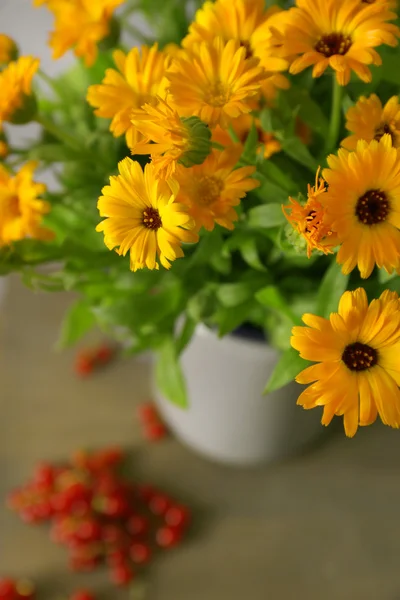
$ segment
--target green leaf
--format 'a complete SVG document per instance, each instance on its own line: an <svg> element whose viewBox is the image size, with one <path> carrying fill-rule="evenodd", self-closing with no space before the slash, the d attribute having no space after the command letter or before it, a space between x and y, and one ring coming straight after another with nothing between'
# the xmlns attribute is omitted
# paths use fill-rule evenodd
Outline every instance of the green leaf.
<svg viewBox="0 0 400 600"><path fill-rule="evenodd" d="M400 86L400 76L399 61L400 59L398 53L395 54L388 54L383 57L383 63L379 70L380 70L382 79Z"/></svg>
<svg viewBox="0 0 400 600"><path fill-rule="evenodd" d="M263 203L273 203L280 204L287 203L288 199L288 194L286 190L275 184L269 181L261 180L260 177L261 182L261 186L255 189L252 193L258 197ZM258 175L256 172L255 176L256 180Z"/></svg>
<svg viewBox="0 0 400 600"><path fill-rule="evenodd" d="M282 210L281 205L275 204L267 204L250 209L248 216L248 223L249 227L258 228L272 228L286 223L286 219Z"/></svg>
<svg viewBox="0 0 400 600"><path fill-rule="evenodd" d="M73 344L81 338L85 334L94 327L96 321L93 313L89 305L86 300L79 300L71 306L64 318L61 329L60 337L57 343L57 347L62 348Z"/></svg>
<svg viewBox="0 0 400 600"><path fill-rule="evenodd" d="M344 292L347 288L349 277L348 275L342 275L341 268L335 261L332 261L323 278L318 292L316 306L316 314L323 317L329 317L331 312L337 312L339 300Z"/></svg>
<svg viewBox="0 0 400 600"><path fill-rule="evenodd" d="M318 163L314 157L310 153L307 147L301 142L299 138L295 137L291 137L285 138L282 136L277 136L282 145L282 150L289 156L294 160L311 170L312 172L316 171L318 167Z"/></svg>
<svg viewBox="0 0 400 600"><path fill-rule="evenodd" d="M312 130L324 136L326 135L329 127L328 119L318 103L312 99L307 89L296 86L292 86L290 90L286 95L289 103L293 110L298 110L298 115L302 121L306 123Z"/></svg>
<svg viewBox="0 0 400 600"><path fill-rule="evenodd" d="M156 381L159 388L166 398L174 404L182 408L188 408L188 402L186 384L179 361L176 347L172 339L167 339L159 350L156 368Z"/></svg>
<svg viewBox="0 0 400 600"><path fill-rule="evenodd" d="M216 295L218 299L224 307L234 307L243 303L252 298L256 291L265 284L265 277L258 277L249 281L241 281L234 283L221 284L217 289Z"/></svg>
<svg viewBox="0 0 400 600"><path fill-rule="evenodd" d="M218 327L218 333L219 337L223 337L237 328L246 320L254 308L254 300L252 299L233 307L220 307L217 311L213 320Z"/></svg>
<svg viewBox="0 0 400 600"><path fill-rule="evenodd" d="M257 148L259 140L258 139L258 132L253 118L251 128L248 135L244 145L243 156L246 160L254 160L256 155Z"/></svg>
<svg viewBox="0 0 400 600"><path fill-rule="evenodd" d="M378 279L379 283L384 284L386 283L397 276L397 275L396 271L394 271L390 274L384 269L382 268L378 270Z"/></svg>
<svg viewBox="0 0 400 600"><path fill-rule="evenodd" d="M197 322L190 315L186 315L184 322L182 326L176 339L176 349L178 357L186 347L190 341L193 335L197 325Z"/></svg>
<svg viewBox="0 0 400 600"><path fill-rule="evenodd" d="M247 264L251 267L256 270L265 272L267 269L265 265L262 262L260 258L258 249L256 239L252 238L247 238L240 243L239 249L243 258Z"/></svg>
<svg viewBox="0 0 400 600"><path fill-rule="evenodd" d="M298 351L292 348L288 348L281 356L264 390L264 394L267 394L279 389L291 382L301 371L311 364L300 357Z"/></svg>
<svg viewBox="0 0 400 600"><path fill-rule="evenodd" d="M277 287L273 285L268 285L257 292L255 296L258 302L263 305L269 308L278 312L282 315L289 319L293 324L300 323L300 321L298 318L293 312L285 299L282 295Z"/></svg>
<svg viewBox="0 0 400 600"><path fill-rule="evenodd" d="M288 192L286 195L293 193L297 190L298 185L295 184L292 179L288 172L285 172L274 163L273 160L264 160L256 169L263 175L272 183L276 184L280 188Z"/></svg>

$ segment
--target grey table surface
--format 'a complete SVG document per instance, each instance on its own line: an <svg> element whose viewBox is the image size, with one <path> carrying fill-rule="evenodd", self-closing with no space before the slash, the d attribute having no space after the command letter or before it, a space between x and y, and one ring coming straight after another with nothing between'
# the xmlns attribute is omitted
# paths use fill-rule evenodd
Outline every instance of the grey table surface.
<svg viewBox="0 0 400 600"><path fill-rule="evenodd" d="M74 351L54 352L54 345L64 310L72 299L67 295L33 294L14 277L0 313L0 575L31 576L39 585L41 600L63 597L77 587L88 586L99 591L99 598L126 598L126 592L115 592L102 571L93 575L71 575L67 570L64 550L51 544L44 529L25 526L3 506L6 493L27 479L35 463L41 459L62 460L75 448L120 443L133 451L132 472L173 492L196 508L194 535L181 547L163 556L150 571L145 600L400 600L400 433L377 425L360 431L354 440L347 440L341 430L325 436L324 443L299 457L262 468L240 470L213 464L199 457L173 439L154 445L144 444L135 415L135 405L143 400L149 391L149 369L145 362L122 359L86 382L75 378L72 372ZM70 56L57 65L51 61L45 42L51 19L45 10L34 11L29 0L0 0L0 30L16 37L24 53L36 53L43 57L42 67L50 73L71 63ZM17 135L26 135L23 127Z"/></svg>

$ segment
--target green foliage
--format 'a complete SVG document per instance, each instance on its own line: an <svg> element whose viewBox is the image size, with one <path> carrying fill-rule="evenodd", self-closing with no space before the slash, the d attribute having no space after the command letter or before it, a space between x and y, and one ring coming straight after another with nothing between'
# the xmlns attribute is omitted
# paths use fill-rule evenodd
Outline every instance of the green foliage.
<svg viewBox="0 0 400 600"><path fill-rule="evenodd" d="M169 400L181 408L188 408L188 402L186 386L183 374L179 362L177 349L174 343L173 339L166 339L159 348L156 372L156 378L157 384L160 390L165 396Z"/></svg>
<svg viewBox="0 0 400 600"><path fill-rule="evenodd" d="M301 358L296 350L292 348L288 348L281 356L265 388L264 393L267 394L279 389L291 382L301 371L311 364Z"/></svg>
<svg viewBox="0 0 400 600"><path fill-rule="evenodd" d="M316 313L323 317L329 317L331 312L337 312L340 297L347 288L349 277L342 274L340 266L336 262L332 262L325 275L321 283L318 293L317 298Z"/></svg>
<svg viewBox="0 0 400 600"><path fill-rule="evenodd" d="M343 275L333 256L323 256L315 252L309 260L283 213L282 205L288 203L288 196L305 198L308 184L314 184L317 166L326 167L326 140L331 134L330 98L331 77L313 79L309 70L291 79L290 89L280 92L273 106L262 105L243 144L243 151L237 167L255 166L254 177L260 184L235 207L238 219L232 232L216 224L212 232L201 229L199 244L183 244L185 257L174 262L170 270L129 272L129 259L107 249L96 227L100 220L97 204L102 189L117 171L118 162L130 154L123 137L115 138L109 132L109 119L98 118L85 100L88 86L101 83L107 69L114 67L111 49L101 48L95 64L87 69L80 60L69 71L54 79L42 81L46 88L38 91L38 117L42 125L39 140L14 150L9 164L17 166L27 160L38 160L41 168L54 167L58 187L45 195L52 208L43 223L55 232L54 241L44 242L28 239L0 248L0 276L17 270L32 290L75 292L79 298L66 315L60 334L60 346L72 345L94 325L122 340L132 353L152 348L159 356L157 375L161 391L180 407L187 407L187 391L178 358L189 343L197 324L205 323L223 337L246 322L264 331L269 343L284 351L265 391L270 392L288 383L306 364L289 345L291 327L300 324L303 313L312 312L326 317L337 308L340 297L346 289L364 285L372 299L386 288L400 291L400 277L377 268L368 282L363 282L353 273L351 278ZM383 67L372 67L372 83L366 84L354 77L345 89L338 111L337 145L345 135L345 114L360 96L375 92L385 101L399 90L399 49L382 48ZM170 42L179 42L186 35L190 19L188 2L180 0L135 0L135 10L145 17L161 47ZM261 142L263 131L272 134L281 145L281 151L268 159L263 158ZM308 127L306 140L299 133L299 125ZM191 3L192 11L202 5L202 0ZM143 166L148 157L136 157ZM240 141L231 129L232 142ZM288 3L282 0L278 3L285 9Z"/></svg>
<svg viewBox="0 0 400 600"><path fill-rule="evenodd" d="M94 327L96 322L89 303L84 298L74 303L69 309L65 315L61 330L58 346L62 348L73 344Z"/></svg>

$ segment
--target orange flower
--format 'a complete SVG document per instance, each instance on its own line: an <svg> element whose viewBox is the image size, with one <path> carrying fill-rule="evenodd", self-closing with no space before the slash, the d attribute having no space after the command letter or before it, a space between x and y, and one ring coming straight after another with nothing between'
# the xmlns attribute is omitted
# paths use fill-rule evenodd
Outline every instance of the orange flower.
<svg viewBox="0 0 400 600"><path fill-rule="evenodd" d="M307 203L303 205L289 196L290 204L282 207L285 216L294 229L304 238L307 244L307 255L309 259L313 249L319 250L325 254L332 253L334 247L338 244L337 237L332 231L326 215L325 209L321 203L319 197L326 192L325 181L319 177L319 169L318 169L314 186L308 185Z"/></svg>
<svg viewBox="0 0 400 600"><path fill-rule="evenodd" d="M203 225L207 230L212 230L216 223L228 229L234 229L233 222L237 220L237 214L233 207L238 205L247 192L259 186L259 182L249 176L255 172L255 167L235 168L242 150L240 146L232 146L224 151L213 150L203 163L189 168L178 166L176 173L176 177L180 185L180 191L176 200L187 206L188 214L195 220L198 231Z"/></svg>
<svg viewBox="0 0 400 600"><path fill-rule="evenodd" d="M51 33L49 45L53 50L53 59L60 58L66 51L73 48L75 55L84 59L86 65L90 66L95 62L97 55L97 44L110 34L110 24L113 12L125 0L35 0L33 5L38 6L45 4L49 10L53 12L55 19L55 30Z"/></svg>

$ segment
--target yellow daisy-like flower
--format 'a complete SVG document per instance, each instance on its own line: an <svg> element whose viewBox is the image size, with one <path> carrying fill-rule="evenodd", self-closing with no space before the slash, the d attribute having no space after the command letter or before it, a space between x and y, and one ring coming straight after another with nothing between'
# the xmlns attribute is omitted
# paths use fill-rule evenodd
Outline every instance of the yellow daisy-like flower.
<svg viewBox="0 0 400 600"><path fill-rule="evenodd" d="M369 143L360 140L354 153L340 148L338 156L330 155L327 160L329 168L323 170L323 176L329 185L327 192L320 199L326 211L328 221L337 235L341 246L337 255L337 262L342 265L342 273L350 273L357 265L362 278L368 278L375 265L385 268L390 274L394 270L400 271L400 150L393 148L390 135L386 134L378 141L374 140Z"/></svg>
<svg viewBox="0 0 400 600"><path fill-rule="evenodd" d="M9 121L20 120L26 122L32 115L26 115L26 120L24 121L23 116L24 109L28 109L28 105L30 105L32 80L39 67L40 60L29 56L21 56L18 60L10 62L4 70L0 72L0 123L3 121Z"/></svg>
<svg viewBox="0 0 400 600"><path fill-rule="evenodd" d="M144 172L139 164L127 157L118 164L119 175L110 177L110 185L104 187L98 202L98 208L101 216L106 217L95 229L103 233L106 246L111 250L116 249L117 253L124 256L130 251L130 267L132 271L144 268L159 269L158 259L165 268L169 269L173 260L184 255L181 246L182 242L192 243L198 241L198 235L192 231L194 224L183 205L175 201L179 186L173 178L167 182L157 179L153 164L146 164Z"/></svg>
<svg viewBox="0 0 400 600"><path fill-rule="evenodd" d="M362 81L370 82L372 76L367 64L381 65L381 58L374 48L383 44L395 46L400 32L398 27L387 22L396 19L396 14L390 11L387 4L360 4L360 0L348 0L341 2L334 0L297 0L297 7L289 10L289 22L281 38L281 55L286 57L297 55L290 67L290 73L296 74L313 64L313 77L320 77L329 65L335 71L337 80L340 85L347 85L350 79L351 70L355 72Z"/></svg>
<svg viewBox="0 0 400 600"><path fill-rule="evenodd" d="M329 425L334 415L343 415L345 434L350 437L354 436L359 426L368 426L376 420L378 414L384 424L396 428L400 426L400 303L398 293L387 291L368 305L367 297L364 289L360 288L352 292L345 292L340 300L338 313L331 313L329 320L310 314L304 314L303 320L307 327L298 326L293 328L291 342L292 346L299 351L301 358L318 363L307 368L296 377L296 381L302 384L311 384L299 397L297 403L307 409L324 406L322 424Z"/></svg>
<svg viewBox="0 0 400 600"><path fill-rule="evenodd" d="M158 45L154 44L151 48L142 45L141 49L134 47L126 54L120 50L114 51L113 58L118 70L112 69L107 69L105 77L100 85L93 85L88 88L87 101L94 107L96 107L95 114L100 117L112 119L110 130L116 138L126 133L127 146L131 147L139 141L142 137L131 121L131 112L147 103L156 102L156 96L165 96L168 82L165 78L165 72L170 60L163 52L158 51Z"/></svg>
<svg viewBox="0 0 400 600"><path fill-rule="evenodd" d="M225 43L232 39L237 40L246 50L246 58L254 56L258 58L260 63L268 74L262 85L264 94L268 98L275 97L277 88L285 89L289 88L289 82L280 72L288 69L288 61L278 57L274 50L273 37L270 30L270 26L279 27L279 20L274 16L280 12L284 14L276 5L265 10L265 0L218 0L214 2L207 1L197 12L194 21L189 28L189 32L181 44L188 49L203 41L211 42L218 36L222 38Z"/></svg>
<svg viewBox="0 0 400 600"><path fill-rule="evenodd" d="M166 102L159 97L156 106L146 104L141 110L132 112L132 122L137 129L144 137L143 141L136 144L131 148L133 154L151 154L152 162L159 177L165 179L173 175L177 164L182 164L186 167L202 163L211 150L211 133L207 125L196 117L181 118L175 110Z"/></svg>
<svg viewBox="0 0 400 600"><path fill-rule="evenodd" d="M237 220L237 214L233 207L238 205L247 192L259 186L259 182L249 176L255 172L255 167L249 167L235 168L242 150L241 146L232 146L223 151L213 150L202 165L197 165L189 169L178 167L176 175L181 188L177 199L187 206L188 211L195 221L197 231L203 226L209 231L213 230L215 223L230 230L234 228L233 222Z"/></svg>
<svg viewBox="0 0 400 600"><path fill-rule="evenodd" d="M203 41L211 42L217 37L221 37L225 43L229 40L233 39L239 41L241 45L245 47L248 56L253 56L252 37L256 30L264 21L266 17L264 0L216 0L216 2L206 1L203 5L196 13L195 18L189 28L188 35L182 40L182 46L186 48L190 48Z"/></svg>
<svg viewBox="0 0 400 600"><path fill-rule="evenodd" d="M300 234L307 244L307 255L309 259L314 248L326 254L331 253L338 243L337 237L333 232L330 224L327 220L326 212L321 202L321 198L326 192L326 188L324 180L319 177L319 171L318 169L314 186L308 185L307 201L304 205L289 196L290 204L282 207L285 217L296 231Z"/></svg>
<svg viewBox="0 0 400 600"><path fill-rule="evenodd" d="M353 133L342 141L340 144L349 150L355 150L358 140L372 141L373 139L378 140L386 133L390 135L392 139L392 143L394 147L400 147L400 108L398 96L392 96L383 108L379 98L373 93L369 98L361 96L355 105L348 110L346 116L346 128Z"/></svg>
<svg viewBox="0 0 400 600"><path fill-rule="evenodd" d="M12 60L16 58L18 52L17 47L14 41L10 37L5 34L0 33L0 65L8 64Z"/></svg>
<svg viewBox="0 0 400 600"><path fill-rule="evenodd" d="M252 37L252 46L254 56L258 58L262 66L267 74L267 78L262 82L262 92L269 104L273 104L279 89L288 89L290 86L289 80L282 72L288 69L290 61L290 57L282 58L280 39L277 40L284 32L288 22L289 15L289 11L282 10L276 6L272 6L266 11L264 22L257 28Z"/></svg>
<svg viewBox="0 0 400 600"><path fill-rule="evenodd" d="M83 58L87 66L92 65L95 61L98 53L97 44L110 34L110 24L113 12L125 0L35 0L33 5L40 6L45 4L49 10L53 12L55 19L54 30L50 35L49 44L53 51L53 59L59 58L67 51L73 48L76 56Z"/></svg>
<svg viewBox="0 0 400 600"><path fill-rule="evenodd" d="M0 247L27 237L44 240L53 239L53 232L46 228L41 226L42 217L50 211L50 204L38 197L45 192L46 188L45 184L33 182L33 173L38 163L31 161L23 166L14 177L0 164Z"/></svg>
<svg viewBox="0 0 400 600"><path fill-rule="evenodd" d="M213 127L218 124L223 127L228 127L231 119L252 110L251 102L260 91L261 83L265 76L263 69L258 66L258 59L254 58L246 59L246 49L240 46L238 41L230 40L225 44L221 38L216 38L213 43L204 42L198 44L194 50L186 53L185 57L176 57L167 76L170 81L170 91L173 97L173 101L180 115L187 116L198 116L203 121Z"/></svg>

